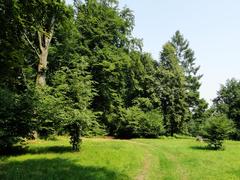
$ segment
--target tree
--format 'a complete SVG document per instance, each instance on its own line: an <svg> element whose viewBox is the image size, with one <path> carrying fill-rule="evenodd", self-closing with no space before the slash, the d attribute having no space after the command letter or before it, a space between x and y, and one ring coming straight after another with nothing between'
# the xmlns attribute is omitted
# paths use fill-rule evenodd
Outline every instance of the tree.
<svg viewBox="0 0 240 180"><path fill-rule="evenodd" d="M16 93L11 91L6 88L4 88L0 87L0 118L1 116L0 123L0 150L4 150L8 151L16 143L24 141L24 138L28 138L33 135L32 134L32 133L35 128L35 122L32 118L33 110L34 112L33 99L34 97L33 92L28 91L25 93Z"/></svg>
<svg viewBox="0 0 240 180"><path fill-rule="evenodd" d="M61 123L64 129L69 133L73 151L78 151L81 140L81 135L83 130L88 127L95 122L95 115L89 108L93 95L91 76L84 70L87 65L82 62L77 62L74 66L70 68L68 67L64 67L60 70L55 73L53 81L53 96L58 99L59 104L57 108L62 108L58 110L58 114L57 118L61 120ZM81 57L76 57L75 61L81 61Z"/></svg>
<svg viewBox="0 0 240 180"><path fill-rule="evenodd" d="M80 146L82 134L87 131L89 127L94 128L99 128L98 123L96 120L96 115L90 107L92 100L96 93L93 87L94 82L92 80L92 76L88 70L89 66L89 60L87 56L83 56L79 45L80 33L77 28L73 13L72 14L71 18L55 28L55 38L52 44L49 55L49 60L48 83L50 90L49 95L54 100L55 108L57 111L56 115L51 115L52 121L59 127L54 127L55 131L63 130L70 134L70 142L74 151L78 151Z"/></svg>
<svg viewBox="0 0 240 180"><path fill-rule="evenodd" d="M141 104L145 101L148 105L147 104L148 107L141 109L144 111L150 111L154 109L159 108L160 104L160 102L157 96L156 88L157 88L156 78L157 66L157 62L152 59L151 55L146 53L142 53L141 51L133 50L135 51L131 51L130 55L131 59L131 65L129 69L129 73L127 83L128 90L127 91L127 101L126 105L129 106L135 105L140 103Z"/></svg>
<svg viewBox="0 0 240 180"><path fill-rule="evenodd" d="M126 8L120 11L117 6L117 1L105 0L95 1L97 0L92 0L90 1L86 1L82 3L77 3L76 25L80 35L79 46L82 56L88 57L89 68L88 71L92 74L94 83L94 88L97 92L93 99L92 107L95 111L102 112L100 119L106 124L110 133L112 134L116 127L113 122L120 117L120 109L124 107L127 100L128 81L131 63L131 59L129 55L130 42L129 38L133 25L133 16L130 10Z"/></svg>
<svg viewBox="0 0 240 180"><path fill-rule="evenodd" d="M189 119L198 120L202 117L204 113L207 108L207 104L205 100L200 98L200 95L199 90L201 85L200 80L201 79L203 75L199 75L198 72L200 68L200 66L196 66L194 54L194 52L189 46L189 42L186 40L184 38L180 31L176 31L174 35L171 40L171 44L175 47L176 51L176 55L180 65L182 66L184 72L185 80L185 86L187 94L186 95L186 102L188 105L189 111L191 114Z"/></svg>
<svg viewBox="0 0 240 180"><path fill-rule="evenodd" d="M44 0L40 1L36 0L30 1L32 2L26 1L17 1L21 10L20 17L22 19L21 24L24 28L23 36L26 41L35 53L38 59L37 67L36 84L38 86L46 86L46 77L47 65L48 61L47 61L49 49L50 44L53 37L54 29L57 24L62 22L68 13L64 1L60 0Z"/></svg>
<svg viewBox="0 0 240 180"><path fill-rule="evenodd" d="M25 64L24 60L26 57L26 53L28 52L25 48L23 41L22 42L23 28L19 21L19 7L16 1L1 1L0 12L0 21L1 25L0 38L0 50L1 48L0 56L0 60L1 64L0 69L0 85L8 88L14 91L23 90L27 87L26 86L24 78L24 70Z"/></svg>
<svg viewBox="0 0 240 180"><path fill-rule="evenodd" d="M221 113L226 114L229 119L233 120L236 126L236 132L233 137L235 139L239 139L240 137L240 81L239 81L235 79L229 79L231 80L227 80L226 84L221 86L220 90L217 92L217 96L213 101L213 105L215 109L218 113Z"/></svg>
<svg viewBox="0 0 240 180"><path fill-rule="evenodd" d="M35 94L26 77L26 71L31 71L31 67L28 66L26 61L29 50L26 48L22 39L23 33L23 27L21 26L20 9L18 1L13 0L11 1L0 1L0 22L1 26L0 37L0 64L1 62L0 70L0 118L0 143L1 149L7 149L11 148L14 144L22 141L32 135L32 131L35 129L36 125L34 119L32 119L32 115L34 111L34 106Z"/></svg>
<svg viewBox="0 0 240 180"><path fill-rule="evenodd" d="M159 96L161 100L161 107L163 114L164 118L164 122L166 130L172 137L174 133L178 133L182 131L183 125L186 119L186 116L188 112L187 105L185 100L186 96L185 87L185 79L183 71L181 67L178 62L176 54L176 49L170 43L166 43L163 47L161 54L160 63L158 72L159 88L158 86L159 92Z"/></svg>
<svg viewBox="0 0 240 180"><path fill-rule="evenodd" d="M85 70L87 66L86 58L80 56L77 42L79 39L79 35L73 22L73 12L68 24L72 27L68 33L59 27L65 23L64 19L68 14L70 9L65 6L64 2L59 0L55 1L50 0L38 1L22 1L14 0L4 2L0 9L1 16L0 20L4 28L0 33L1 37L0 44L4 51L0 53L0 59L4 64L3 71L1 71L0 84L1 93L9 98L2 97L0 113L4 118L0 121L1 130L1 139L5 138L4 142L8 140L6 137L9 137L10 146L11 145L21 139L26 137L36 130L42 135L46 136L57 131L63 125L70 134L74 150L78 150L80 136L82 132L80 130L95 120L95 116L88 107L90 105L93 94L92 83L90 74ZM53 30L60 30L56 33L66 34L63 37L53 38ZM48 61L48 54L53 55L50 64ZM48 62L49 64L49 72L46 74ZM50 42L53 42L54 46L50 48ZM70 46L68 49L63 47Z"/></svg>
<svg viewBox="0 0 240 180"><path fill-rule="evenodd" d="M209 148L212 148L216 150L221 149L223 144L223 140L226 139L233 130L234 128L233 124L226 116L222 115L217 115L209 118L205 123L203 129L203 134L202 134L207 140Z"/></svg>

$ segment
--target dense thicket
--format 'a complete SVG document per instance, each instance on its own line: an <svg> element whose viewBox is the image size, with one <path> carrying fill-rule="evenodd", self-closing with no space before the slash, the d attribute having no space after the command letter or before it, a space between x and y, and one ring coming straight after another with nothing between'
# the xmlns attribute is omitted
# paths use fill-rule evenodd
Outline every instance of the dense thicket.
<svg viewBox="0 0 240 180"><path fill-rule="evenodd" d="M155 61L149 54L142 51L143 42L133 37L132 32L134 25L134 16L131 10L127 8L119 9L117 0L74 0L74 6L66 6L63 1L42 0L38 1L1 0L0 7L0 21L2 28L0 32L0 60L1 64L0 87L1 99L0 106L0 144L9 147L20 140L37 134L41 137L47 137L52 134L69 134L73 150L79 150L80 139L81 135L97 135L106 134L124 138L141 137L157 137L161 135L172 135L176 133L185 133L196 135L205 117L206 103L200 96L199 92L201 75L197 75L199 68L195 63L194 53L189 47L188 41L177 31L170 41L166 43L160 53L160 61Z"/></svg>

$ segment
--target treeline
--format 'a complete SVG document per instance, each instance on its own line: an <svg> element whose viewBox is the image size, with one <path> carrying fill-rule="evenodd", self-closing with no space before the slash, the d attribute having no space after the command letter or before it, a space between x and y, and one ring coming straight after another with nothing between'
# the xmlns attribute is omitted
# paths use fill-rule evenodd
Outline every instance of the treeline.
<svg viewBox="0 0 240 180"><path fill-rule="evenodd" d="M195 58L193 50L189 47L189 43L178 30L160 52L160 58L156 61L149 54L142 51L143 44L141 40L133 37L132 32L134 25L134 16L131 10L125 7L120 10L117 0L75 0L73 6L67 6L62 0L1 0L0 7L0 60L1 64L0 69L0 144L2 148L8 148L26 138L34 138L37 134L41 137L48 137L53 134L69 134L73 150L79 150L80 136L109 135L122 138L145 137L157 137L161 135L173 135L177 133L192 135L198 135L204 121L213 114L226 113L230 119L234 119L239 128L239 115L236 111L232 114L233 105L226 106L229 101L225 102L226 88L223 87L215 101L215 107L207 111L207 102L201 98L199 92L201 76L198 72L200 67L195 64ZM236 109L238 110L239 102L236 102ZM235 90L239 92L239 83Z"/></svg>

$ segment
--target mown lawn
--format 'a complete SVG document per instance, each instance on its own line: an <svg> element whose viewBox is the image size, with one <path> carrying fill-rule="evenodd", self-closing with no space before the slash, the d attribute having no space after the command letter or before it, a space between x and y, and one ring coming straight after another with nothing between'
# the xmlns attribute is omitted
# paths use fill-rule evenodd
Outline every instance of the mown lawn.
<svg viewBox="0 0 240 180"><path fill-rule="evenodd" d="M198 142L193 139L143 139L123 140L101 139L96 138L90 139L84 139L82 144L81 151L76 153L71 152L67 137L59 137L54 141L50 141L38 140L29 142L29 149L23 154L8 156L0 156L0 179L6 180L10 179L31 180L40 179L44 180L51 179L81 179L85 180L106 179L136 179L140 180L145 179L153 180L164 179L227 179L240 179L240 142L227 141L225 144L226 151L216 151L206 150L204 143Z"/></svg>

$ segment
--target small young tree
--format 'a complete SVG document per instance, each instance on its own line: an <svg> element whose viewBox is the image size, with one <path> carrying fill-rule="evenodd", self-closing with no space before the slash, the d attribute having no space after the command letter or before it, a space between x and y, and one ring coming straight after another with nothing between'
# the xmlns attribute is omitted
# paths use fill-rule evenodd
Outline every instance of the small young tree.
<svg viewBox="0 0 240 180"><path fill-rule="evenodd" d="M51 109L56 112L52 113L51 117L52 119L54 130L68 133L70 137L70 142L73 151L79 151L81 140L81 136L87 129L98 126L95 115L90 108L93 96L95 96L95 92L93 89L93 82L91 74L87 71L88 67L89 58L83 55L82 51L80 49L79 41L80 35L76 26L73 14L69 18L69 19L60 25L56 26L55 31L55 38L52 45L48 60L48 66L47 83L50 87L50 99L55 102L50 101L50 107L55 106Z"/></svg>
<svg viewBox="0 0 240 180"><path fill-rule="evenodd" d="M72 146L73 151L78 151L81 140L80 139L81 134L83 129L96 122L95 114L88 108L90 106L93 95L95 95L92 85L91 75L85 70L87 66L85 59L80 57L78 54L74 54L72 57L71 63L69 67L64 66L60 69L54 73L52 81L53 89L53 96L60 102L62 102L58 104L58 119L60 119L62 125L70 135L70 142Z"/></svg>
<svg viewBox="0 0 240 180"><path fill-rule="evenodd" d="M202 134L207 140L208 146L211 148L216 149L214 150L222 149L223 141L228 137L231 132L233 132L234 128L232 121L228 120L226 116L222 115L217 115L209 118L204 125Z"/></svg>

